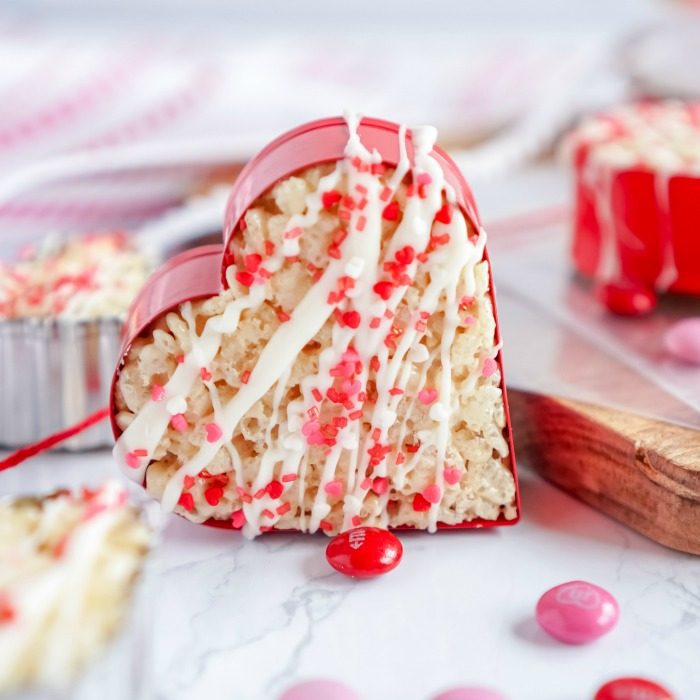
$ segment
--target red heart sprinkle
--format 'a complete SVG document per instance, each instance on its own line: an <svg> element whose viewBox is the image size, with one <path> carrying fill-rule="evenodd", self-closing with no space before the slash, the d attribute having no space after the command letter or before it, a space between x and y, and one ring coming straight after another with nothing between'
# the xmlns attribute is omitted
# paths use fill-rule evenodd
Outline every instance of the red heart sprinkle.
<svg viewBox="0 0 700 700"><path fill-rule="evenodd" d="M284 491L284 485L279 481L273 480L266 486L265 491L272 499L277 499L281 496Z"/></svg>
<svg viewBox="0 0 700 700"><path fill-rule="evenodd" d="M382 218L389 221L394 221L398 219L399 211L400 211L398 202L394 201L388 204L384 209L382 213Z"/></svg>
<svg viewBox="0 0 700 700"><path fill-rule="evenodd" d="M329 209L339 202L342 197L341 193L336 190L330 190L322 194L322 204L325 209Z"/></svg>
<svg viewBox="0 0 700 700"><path fill-rule="evenodd" d="M246 521L245 515L242 509L241 509L234 512L231 519L232 523L232 527L235 529L241 529L244 525Z"/></svg>
<svg viewBox="0 0 700 700"><path fill-rule="evenodd" d="M216 486L207 488L204 492L204 496L207 502L212 506L217 506L223 496L223 488Z"/></svg>
<svg viewBox="0 0 700 700"><path fill-rule="evenodd" d="M441 223L446 224L451 223L452 217L452 210L449 204L445 203L439 211L435 214L435 220Z"/></svg>
<svg viewBox="0 0 700 700"><path fill-rule="evenodd" d="M189 512L193 511L195 507L194 499L191 493L183 492L179 498L178 505L179 505Z"/></svg>
<svg viewBox="0 0 700 700"><path fill-rule="evenodd" d="M353 329L357 329L360 325L361 319L359 312L352 310L343 313L342 318L344 324L349 327Z"/></svg>
<svg viewBox="0 0 700 700"><path fill-rule="evenodd" d="M416 493L414 497L412 505L413 509L418 512L424 512L430 510L431 504L420 493Z"/></svg>
<svg viewBox="0 0 700 700"><path fill-rule="evenodd" d="M394 288L393 283L389 281L384 280L378 282L373 286L373 290L378 296L384 300L388 300L393 292Z"/></svg>

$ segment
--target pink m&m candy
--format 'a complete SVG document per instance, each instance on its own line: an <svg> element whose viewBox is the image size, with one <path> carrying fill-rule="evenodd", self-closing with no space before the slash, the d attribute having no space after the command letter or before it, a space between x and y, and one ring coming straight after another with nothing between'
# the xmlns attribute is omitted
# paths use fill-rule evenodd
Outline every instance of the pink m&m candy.
<svg viewBox="0 0 700 700"><path fill-rule="evenodd" d="M664 345L668 353L678 360L692 364L700 364L700 318L688 318L676 323L668 329L664 336Z"/></svg>
<svg viewBox="0 0 700 700"><path fill-rule="evenodd" d="M330 565L339 572L352 577L361 578L369 578L389 572L399 564L403 551L400 540L387 530L371 527L358 527L342 533L333 538L326 549L326 557Z"/></svg>
<svg viewBox="0 0 700 700"><path fill-rule="evenodd" d="M545 592L539 600L536 607L536 618L540 626L553 637L568 644L581 644L593 641L612 629L619 618L619 606L614 597L601 587L584 581L572 581L554 587Z"/></svg>
<svg viewBox="0 0 700 700"><path fill-rule="evenodd" d="M347 686L339 682L328 680L313 680L300 683L286 690L279 698L279 700L359 700L359 696L351 689Z"/></svg>
<svg viewBox="0 0 700 700"><path fill-rule="evenodd" d="M657 297L653 290L644 287L625 284L610 283L599 286L596 291L597 298L609 311L617 315L626 316L639 316L650 312L656 307Z"/></svg>
<svg viewBox="0 0 700 700"><path fill-rule="evenodd" d="M456 687L445 691L434 697L433 700L506 700L505 696L500 693L490 689L475 687Z"/></svg>
<svg viewBox="0 0 700 700"><path fill-rule="evenodd" d="M649 680L629 677L616 679L605 684L597 691L594 700L674 700L674 696L667 690L661 686Z"/></svg>

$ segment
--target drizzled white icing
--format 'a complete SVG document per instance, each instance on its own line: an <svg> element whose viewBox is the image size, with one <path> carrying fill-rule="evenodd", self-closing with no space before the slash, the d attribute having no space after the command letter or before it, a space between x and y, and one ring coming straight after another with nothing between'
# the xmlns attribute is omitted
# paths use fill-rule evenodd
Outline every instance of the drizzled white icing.
<svg viewBox="0 0 700 700"><path fill-rule="evenodd" d="M430 531L437 527L451 417L459 399L453 390L451 352L459 319L459 294L475 295L475 266L483 259L485 235L482 229L472 238L438 161L431 155L437 134L431 126L413 130L414 163L408 161L405 128L399 131L400 160L386 185L373 169L382 162L379 152L366 150L358 134L359 117L347 117L349 134L344 157L306 198L303 213L291 216L283 242L264 262L265 270L272 275L283 266L285 257L298 255L305 228L316 223L323 206L322 195L344 179L348 192L363 202L350 211L347 237L314 284L268 341L246 381L229 401L221 402L212 383L207 383L221 438L204 444L170 476L162 497L163 507L171 511L178 503L186 480L205 470L223 445L231 457L237 488L259 495L244 502L245 534L251 537L279 521L279 498L263 492L279 466L285 493L297 490L299 503L303 503L309 446L324 443L317 419L319 400L333 387L333 372L347 365L357 366L342 386L347 389L346 425L340 424L320 466L320 482L307 519L301 508L300 530L317 531L330 511L329 492L344 491L342 529L351 528L365 507L372 481L386 476L389 459L395 467L393 481L398 488L428 447L437 454L428 517ZM243 295L229 302L223 312L208 319L201 333L196 333L190 303L181 308L189 329L190 349L165 386L166 401L150 400L141 408L119 438L113 454L130 478L140 481L173 416L168 408L188 395L201 371L219 352L223 334L236 332L243 309L256 310L265 299L264 284L256 280ZM242 418L274 386L271 415L266 436L266 447L252 485L242 483L241 457L230 440ZM301 397L279 410L295 358L335 313L358 312L358 325L334 323L331 344L320 353L317 371L301 380ZM396 445L390 445L389 430L398 423L399 447L433 361L440 360L439 385L430 390L432 427L419 432L420 444L404 463L398 463ZM430 275L417 309L390 351L386 341L391 334L394 315L420 269ZM382 242L382 213L409 171L421 195L407 197L400 221L389 242ZM391 283L379 292L376 286L387 283L382 267L408 247L417 254L428 250L433 236L442 241L421 260L414 256L404 265L405 283ZM426 330L425 320L440 308L445 311L440 346L431 354L421 342ZM367 387L371 363L375 355L376 400L370 405L361 398ZM408 386L418 375L418 385L408 408L398 422L398 406ZM377 525L387 525L387 493L382 493L372 514ZM341 455L350 463L345 482L337 484ZM452 215L435 220L447 199ZM334 297L343 279L350 279L346 294ZM351 417L360 411L370 430L362 430L359 419ZM227 279L235 287L235 268L228 268ZM475 389L477 375L469 385ZM384 450L380 459L372 454Z"/></svg>

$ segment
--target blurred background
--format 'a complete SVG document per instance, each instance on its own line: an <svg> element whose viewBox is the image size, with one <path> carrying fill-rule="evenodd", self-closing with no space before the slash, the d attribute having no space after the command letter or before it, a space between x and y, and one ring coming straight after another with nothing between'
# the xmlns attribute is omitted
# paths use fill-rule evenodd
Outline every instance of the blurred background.
<svg viewBox="0 0 700 700"><path fill-rule="evenodd" d="M429 122L439 127L442 143L456 151L472 181L508 171L547 151L577 114L641 94L692 95L700 85L695 53L700 12L690 3L655 0L543 0L517 1L433 0L429 3L361 0L350 3L330 3L319 0L269 1L101 0L84 1L14 0L0 6L0 174L7 176L29 165L70 153L98 153L114 148L170 144L173 163L180 143L181 154L199 152L201 160L242 161L274 135L302 121L350 109L411 124ZM202 173L169 171L120 181L116 190L108 182L74 183L23 185L16 196L0 198L0 227L5 255L43 226L138 222L167 208L189 191ZM158 159L141 150L134 157ZM462 154L460 150L477 145L482 148Z"/></svg>
<svg viewBox="0 0 700 700"><path fill-rule="evenodd" d="M0 4L0 258L9 259L48 234L142 227L221 182L231 182L240 166L272 137L300 122L349 110L411 124L432 123L471 183L487 226L507 341L517 350L508 359L511 384L575 396L700 425L700 372L664 362L660 345L649 345L674 319L698 312L694 302L674 302L669 312L630 324L605 316L584 284L572 283L568 255L572 195L569 169L560 156L560 138L582 115L640 97L694 98L700 95L700 3L665 0L489 0L433 0L426 2L363 0L335 4L318 0L200 0L195 3L184 0L16 0ZM220 197L205 214L203 229L216 237L224 200ZM655 380L648 396L640 398L638 373ZM178 238L166 220L157 230L159 238ZM603 366L609 382L595 381ZM580 363L571 347L587 358Z"/></svg>

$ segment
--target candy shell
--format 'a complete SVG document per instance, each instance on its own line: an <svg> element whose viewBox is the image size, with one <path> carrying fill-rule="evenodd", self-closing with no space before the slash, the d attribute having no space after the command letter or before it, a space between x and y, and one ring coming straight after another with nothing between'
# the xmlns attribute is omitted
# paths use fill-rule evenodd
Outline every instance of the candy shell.
<svg viewBox="0 0 700 700"><path fill-rule="evenodd" d="M639 316L649 313L656 307L657 297L653 290L645 287L625 284L608 283L599 286L596 291L597 298L611 313L622 316Z"/></svg>
<svg viewBox="0 0 700 700"><path fill-rule="evenodd" d="M545 592L539 600L536 607L536 618L539 625L554 638L569 644L582 644L591 642L608 632L614 627L619 617L619 605L613 596L603 588L584 581L572 581L554 587Z"/></svg>
<svg viewBox="0 0 700 700"><path fill-rule="evenodd" d="M628 677L616 679L609 682L602 686L596 693L594 700L674 700L674 696L671 692L654 682L641 678Z"/></svg>
<svg viewBox="0 0 700 700"><path fill-rule="evenodd" d="M506 700L505 696L496 691L484 688L476 687L456 687L451 689L444 691L433 698L432 700Z"/></svg>
<svg viewBox="0 0 700 700"><path fill-rule="evenodd" d="M330 680L311 680L294 685L285 691L279 698L279 700L360 700L358 695L351 689L347 686L339 682Z"/></svg>
<svg viewBox="0 0 700 700"><path fill-rule="evenodd" d="M371 527L358 527L342 533L333 538L326 550L326 557L330 565L336 570L348 576L359 578L368 578L387 573L395 568L400 562L403 551L400 540L387 530Z"/></svg>
<svg viewBox="0 0 700 700"><path fill-rule="evenodd" d="M674 324L666 331L663 341L667 352L675 358L687 363L700 365L700 318L688 318Z"/></svg>

